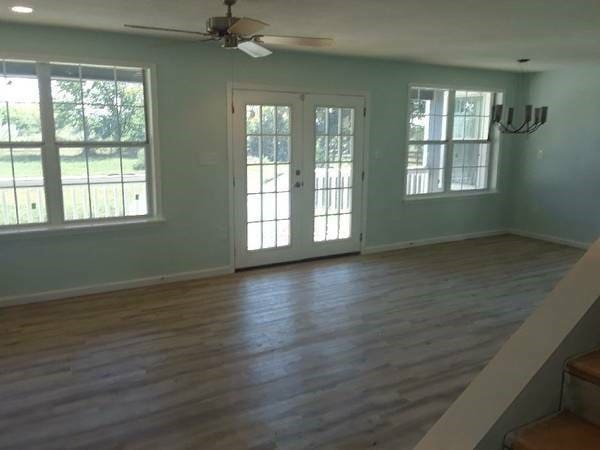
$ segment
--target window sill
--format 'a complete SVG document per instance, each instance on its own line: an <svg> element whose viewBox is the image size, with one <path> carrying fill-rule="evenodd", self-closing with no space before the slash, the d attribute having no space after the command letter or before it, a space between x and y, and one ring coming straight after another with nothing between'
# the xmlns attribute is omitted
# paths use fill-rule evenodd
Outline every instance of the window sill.
<svg viewBox="0 0 600 450"><path fill-rule="evenodd" d="M134 219L98 221L92 222L61 225L48 225L46 224L34 226L13 227L5 230L0 229L0 240L50 236L65 235L74 235L95 232L99 232L137 228L150 225L160 224L166 222L163 217L144 217Z"/></svg>
<svg viewBox="0 0 600 450"><path fill-rule="evenodd" d="M450 193L432 194L428 194L409 196L404 196L402 201L409 203L425 201L436 200L446 200L469 199L477 198L487 196L492 196L500 194L500 191L496 190L482 190L484 191L462 192Z"/></svg>

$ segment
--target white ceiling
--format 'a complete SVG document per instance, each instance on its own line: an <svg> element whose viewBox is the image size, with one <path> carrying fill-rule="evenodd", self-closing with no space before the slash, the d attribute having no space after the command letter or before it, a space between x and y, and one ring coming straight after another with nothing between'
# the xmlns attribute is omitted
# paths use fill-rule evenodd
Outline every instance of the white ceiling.
<svg viewBox="0 0 600 450"><path fill-rule="evenodd" d="M529 69L540 70L579 63L600 62L600 0L240 0L234 8L234 15L256 18L272 24L264 33L330 37L336 39L335 47L324 51L339 54L386 58L463 66L515 70L517 58L526 57L533 59ZM203 30L208 16L224 14L224 7L220 0L0 0L0 20L68 26L132 33L121 26L125 23ZM9 8L17 4L35 7L35 13L28 15L16 15Z"/></svg>

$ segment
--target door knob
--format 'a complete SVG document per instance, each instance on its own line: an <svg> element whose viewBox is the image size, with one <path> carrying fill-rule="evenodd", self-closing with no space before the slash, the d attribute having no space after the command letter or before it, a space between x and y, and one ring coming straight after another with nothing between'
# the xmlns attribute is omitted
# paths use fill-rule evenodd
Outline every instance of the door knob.
<svg viewBox="0 0 600 450"><path fill-rule="evenodd" d="M303 187L304 183L302 182L295 182L294 186L297 188L299 188Z"/></svg>

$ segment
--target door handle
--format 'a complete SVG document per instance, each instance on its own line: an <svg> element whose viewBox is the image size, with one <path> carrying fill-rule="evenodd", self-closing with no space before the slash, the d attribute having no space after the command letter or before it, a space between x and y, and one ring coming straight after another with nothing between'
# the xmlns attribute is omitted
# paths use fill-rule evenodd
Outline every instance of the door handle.
<svg viewBox="0 0 600 450"><path fill-rule="evenodd" d="M295 182L294 187L299 188L300 188L304 186L304 182Z"/></svg>

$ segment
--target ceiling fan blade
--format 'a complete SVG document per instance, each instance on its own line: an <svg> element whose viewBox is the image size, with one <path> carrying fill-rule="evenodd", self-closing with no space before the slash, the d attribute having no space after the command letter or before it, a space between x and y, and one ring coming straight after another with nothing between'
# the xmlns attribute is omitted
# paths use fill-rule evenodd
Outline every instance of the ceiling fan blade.
<svg viewBox="0 0 600 450"><path fill-rule="evenodd" d="M173 41L173 40L163 42L159 44L154 45L153 48L168 48L193 45L198 44L215 41L219 39L213 37L207 37L203 38L187 40L177 40Z"/></svg>
<svg viewBox="0 0 600 450"><path fill-rule="evenodd" d="M319 48L329 47L334 44L334 40L330 38L304 37L298 36L282 36L262 35L257 37L257 41L264 44L281 45L303 46Z"/></svg>
<svg viewBox="0 0 600 450"><path fill-rule="evenodd" d="M170 32L190 34L204 36L212 36L211 34L203 32L196 31L186 30L171 28L157 27L140 25L126 24L125 23L124 27L136 29L155 31Z"/></svg>
<svg viewBox="0 0 600 450"><path fill-rule="evenodd" d="M254 19L243 17L236 21L228 30L229 33L238 35L243 36L251 36L255 34L270 24Z"/></svg>
<svg viewBox="0 0 600 450"><path fill-rule="evenodd" d="M268 56L273 53L266 48L252 41L246 41L238 44L237 48L247 54L255 58L266 57L264 56Z"/></svg>

